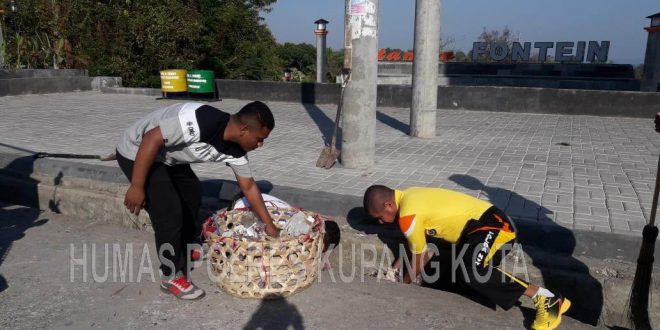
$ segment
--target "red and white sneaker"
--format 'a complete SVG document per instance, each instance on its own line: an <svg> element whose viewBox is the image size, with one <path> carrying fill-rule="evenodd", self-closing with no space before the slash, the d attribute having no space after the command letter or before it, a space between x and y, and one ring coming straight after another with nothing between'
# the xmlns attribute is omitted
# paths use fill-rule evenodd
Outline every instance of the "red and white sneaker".
<svg viewBox="0 0 660 330"><path fill-rule="evenodd" d="M161 290L165 292L169 293L175 296L180 299L187 300L194 300L202 298L205 294L204 290L201 289L188 280L186 276L180 273L178 273L175 277L169 280L161 280Z"/></svg>

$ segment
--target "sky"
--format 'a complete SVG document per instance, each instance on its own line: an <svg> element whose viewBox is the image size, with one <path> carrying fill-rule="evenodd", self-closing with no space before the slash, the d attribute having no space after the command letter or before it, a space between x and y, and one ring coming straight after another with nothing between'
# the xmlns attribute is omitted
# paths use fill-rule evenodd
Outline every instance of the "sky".
<svg viewBox="0 0 660 330"><path fill-rule="evenodd" d="M609 59L616 63L637 65L643 62L646 47L647 33L643 28L651 24L647 16L660 12L660 0L557 0L549 1L527 0L446 0L442 2L441 35L444 40L454 40L447 48L468 52L484 28L491 30L502 30L505 26L520 36L520 42L563 41L610 41ZM321 17L329 21L327 45L334 49L343 49L343 28L344 0L278 0L272 7L272 12L262 14L266 23L279 43L290 42L315 44L314 22ZM379 48L390 48L413 49L415 0L379 0ZM555 53L553 48L548 54Z"/></svg>

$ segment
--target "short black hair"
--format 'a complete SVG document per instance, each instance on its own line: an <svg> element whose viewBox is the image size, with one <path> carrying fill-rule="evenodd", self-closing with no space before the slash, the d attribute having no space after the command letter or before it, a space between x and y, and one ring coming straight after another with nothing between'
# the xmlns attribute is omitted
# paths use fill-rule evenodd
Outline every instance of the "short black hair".
<svg viewBox="0 0 660 330"><path fill-rule="evenodd" d="M327 249L331 247L333 248L339 245L341 237L340 229L337 223L333 221L325 221L325 233L323 239L323 252L327 251Z"/></svg>
<svg viewBox="0 0 660 330"><path fill-rule="evenodd" d="M259 101L254 101L249 103L242 107L240 111L236 114L240 122L246 125L252 124L256 126L257 123L260 129L264 127L271 131L274 129L274 118L272 113L268 106L264 103Z"/></svg>
<svg viewBox="0 0 660 330"><path fill-rule="evenodd" d="M382 209L384 202L388 199L392 197L394 191L390 188L386 186L382 185L372 185L365 191L363 201L363 206L367 214L371 214L371 211L379 211Z"/></svg>

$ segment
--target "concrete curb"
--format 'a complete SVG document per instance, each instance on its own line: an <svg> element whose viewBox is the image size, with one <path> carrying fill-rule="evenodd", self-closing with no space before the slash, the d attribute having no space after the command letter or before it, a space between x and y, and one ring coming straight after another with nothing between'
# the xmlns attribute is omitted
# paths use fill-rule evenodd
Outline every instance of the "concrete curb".
<svg viewBox="0 0 660 330"><path fill-rule="evenodd" d="M129 94L136 95L157 96L161 96L162 94L161 90L156 88L140 88L118 87L101 87L100 90L102 93L113 94Z"/></svg>
<svg viewBox="0 0 660 330"><path fill-rule="evenodd" d="M92 78L85 76L58 76L54 77L22 78L0 79L0 97L3 96L27 94L34 94L57 93L80 91L87 91L92 90L91 82Z"/></svg>
<svg viewBox="0 0 660 330"><path fill-rule="evenodd" d="M0 153L0 202L23 205L88 219L95 222L111 222L135 228L149 229L150 223L144 211L139 218L128 214L123 205L123 195L129 184L118 167L74 162L55 159L33 159L31 155ZM637 259L641 238L630 235L573 230L555 225L545 225L529 221L514 219L519 232L519 243L556 254L593 257L600 259L608 258L632 261ZM258 181L262 191L278 196L294 205L339 218L340 225L347 225L366 234L376 234L384 242L401 240L400 234L393 228L376 225L364 216L361 197L314 191L284 186L276 186L267 181ZM203 196L202 216L206 217L212 212L229 204L241 192L234 181L202 178Z"/></svg>

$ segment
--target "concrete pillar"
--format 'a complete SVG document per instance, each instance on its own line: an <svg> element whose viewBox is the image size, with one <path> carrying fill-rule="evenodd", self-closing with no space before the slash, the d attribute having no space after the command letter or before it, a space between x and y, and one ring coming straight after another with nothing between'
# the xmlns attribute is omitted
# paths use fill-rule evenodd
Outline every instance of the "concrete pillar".
<svg viewBox="0 0 660 330"><path fill-rule="evenodd" d="M658 13L647 17L647 18L651 19L651 26L644 28L648 33L647 46L645 55L644 68L641 84L641 90L649 92L658 92L658 83L660 76L660 13Z"/></svg>
<svg viewBox="0 0 660 330"><path fill-rule="evenodd" d="M351 0L345 0L345 6L344 29L344 56L343 67L351 70L351 59L352 55L351 51L352 49L351 40L350 17L350 6Z"/></svg>
<svg viewBox="0 0 660 330"><path fill-rule="evenodd" d="M410 135L414 137L427 138L435 137L437 105L438 75L440 39L441 0L416 0L414 43L414 53L412 83L412 95L410 125Z"/></svg>
<svg viewBox="0 0 660 330"><path fill-rule="evenodd" d="M320 83L324 82L325 78L326 66L326 36L328 32L326 27L329 22L323 19L320 19L314 22L317 26L315 30L316 40L317 57L316 62L316 82Z"/></svg>
<svg viewBox="0 0 660 330"><path fill-rule="evenodd" d="M345 90L343 106L342 129L342 139L341 162L345 167L363 169L374 165L376 119L377 68L378 34L378 0L365 0L360 2L355 1L351 3L350 14L350 23L352 46L352 67L351 78Z"/></svg>

